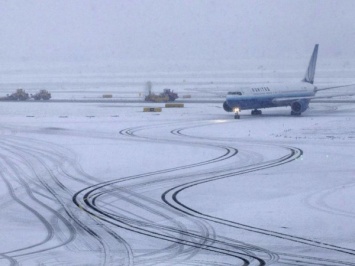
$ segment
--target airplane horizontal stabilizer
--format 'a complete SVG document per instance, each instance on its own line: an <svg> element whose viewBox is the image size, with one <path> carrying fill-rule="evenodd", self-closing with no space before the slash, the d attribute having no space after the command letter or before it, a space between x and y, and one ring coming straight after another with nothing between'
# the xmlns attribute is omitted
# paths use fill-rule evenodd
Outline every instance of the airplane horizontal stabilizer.
<svg viewBox="0 0 355 266"><path fill-rule="evenodd" d="M316 92L319 91L333 89L341 88L346 87L355 86L355 84L346 84L348 85L335 86L320 88L317 87L315 90Z"/></svg>

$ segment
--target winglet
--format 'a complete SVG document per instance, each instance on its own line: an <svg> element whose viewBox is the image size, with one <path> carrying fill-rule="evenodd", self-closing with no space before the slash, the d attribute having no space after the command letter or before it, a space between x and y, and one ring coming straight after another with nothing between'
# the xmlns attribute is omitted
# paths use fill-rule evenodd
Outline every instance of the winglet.
<svg viewBox="0 0 355 266"><path fill-rule="evenodd" d="M305 82L312 84L313 84L314 80L316 65L318 50L318 44L316 44L313 51L308 67L304 78L302 81Z"/></svg>

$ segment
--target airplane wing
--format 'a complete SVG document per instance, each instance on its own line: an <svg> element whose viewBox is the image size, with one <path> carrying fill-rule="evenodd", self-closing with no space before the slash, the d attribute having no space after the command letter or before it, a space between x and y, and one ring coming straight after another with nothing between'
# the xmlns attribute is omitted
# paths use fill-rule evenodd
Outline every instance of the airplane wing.
<svg viewBox="0 0 355 266"><path fill-rule="evenodd" d="M318 96L300 97L292 97L280 98L276 98L272 100L274 104L281 103L291 103L294 101L301 100L303 99L312 101L322 99L330 99L336 97L353 96L355 95L355 91L354 93L340 94L330 95L322 96ZM346 101L349 102L349 100ZM355 102L355 100L352 101ZM337 101L336 99L335 102ZM328 100L327 102L329 102Z"/></svg>
<svg viewBox="0 0 355 266"><path fill-rule="evenodd" d="M329 104L332 100L335 103L346 102L355 102L355 99L350 99L344 100L334 99L332 98L339 97L347 97L354 96L355 94L355 92L351 93L343 94L338 94L323 96L315 96L309 100L311 100L311 102L315 102L319 100L325 99L329 99L330 100L326 100Z"/></svg>
<svg viewBox="0 0 355 266"><path fill-rule="evenodd" d="M343 100L336 100L332 99L328 100L319 100L315 99L317 100L312 100L312 103L355 103L355 99Z"/></svg>

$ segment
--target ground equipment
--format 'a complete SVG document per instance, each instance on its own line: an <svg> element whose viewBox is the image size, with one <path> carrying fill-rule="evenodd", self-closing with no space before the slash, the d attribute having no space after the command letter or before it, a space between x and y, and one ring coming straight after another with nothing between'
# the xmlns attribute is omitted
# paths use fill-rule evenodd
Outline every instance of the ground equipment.
<svg viewBox="0 0 355 266"><path fill-rule="evenodd" d="M173 101L178 98L178 94L173 92L173 90L168 89L164 89L163 92L158 95L154 93L149 90L148 94L145 98L145 101L154 102L169 102Z"/></svg>
<svg viewBox="0 0 355 266"><path fill-rule="evenodd" d="M31 95L31 99L32 98L35 100L49 100L51 97L51 93L50 93L46 90L43 89L41 90L37 93L33 95Z"/></svg>
<svg viewBox="0 0 355 266"><path fill-rule="evenodd" d="M29 94L27 93L22 89L17 89L16 92L15 92L11 94L6 96L5 99L6 100L20 101L24 101L29 99Z"/></svg>

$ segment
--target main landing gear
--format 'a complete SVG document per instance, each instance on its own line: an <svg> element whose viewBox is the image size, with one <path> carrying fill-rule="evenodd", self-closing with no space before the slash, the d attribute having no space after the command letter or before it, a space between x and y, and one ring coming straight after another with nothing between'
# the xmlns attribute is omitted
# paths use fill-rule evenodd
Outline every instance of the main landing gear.
<svg viewBox="0 0 355 266"><path fill-rule="evenodd" d="M291 115L294 116L300 116L301 114L302 113L298 112L291 111Z"/></svg>
<svg viewBox="0 0 355 266"><path fill-rule="evenodd" d="M261 115L262 113L262 111L260 110L255 109L251 111L251 115Z"/></svg>

